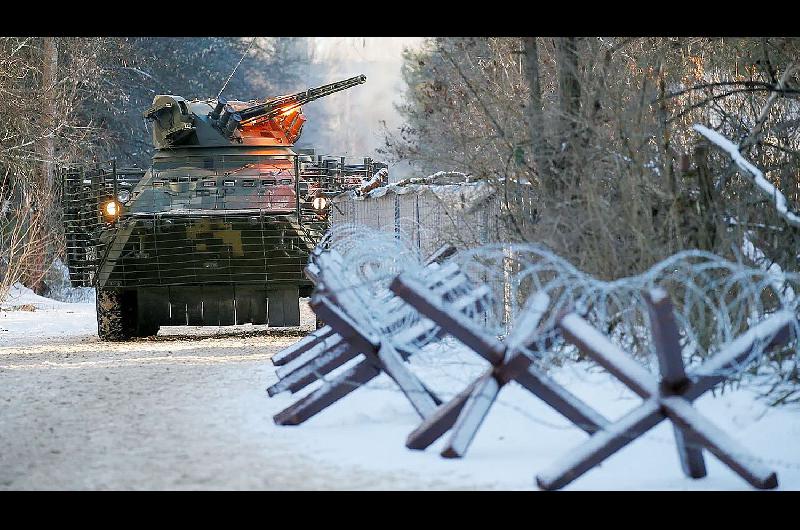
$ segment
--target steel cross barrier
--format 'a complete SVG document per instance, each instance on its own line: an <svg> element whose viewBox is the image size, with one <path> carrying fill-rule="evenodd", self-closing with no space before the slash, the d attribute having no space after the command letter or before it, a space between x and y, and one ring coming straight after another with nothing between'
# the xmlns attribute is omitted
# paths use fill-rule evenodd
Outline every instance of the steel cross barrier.
<svg viewBox="0 0 800 530"><path fill-rule="evenodd" d="M566 339L620 380L644 400L641 405L579 446L550 468L536 477L537 484L543 489L552 490L562 488L664 420L672 421L683 472L693 479L707 475L702 450L707 449L753 486L760 489L770 489L778 486L776 474L760 464L739 444L692 407L692 402L727 378L724 372L742 366L761 345L768 349L784 344L789 338L791 324L796 318L791 311L783 310L777 312L727 344L715 355L689 374L685 370L681 354L678 329L669 297L664 289L656 288L646 293L652 335L658 359L660 375L658 379L614 344L602 333L576 314L569 314L560 319L558 326Z"/></svg>
<svg viewBox="0 0 800 530"><path fill-rule="evenodd" d="M359 352L349 347L340 334L336 333L329 325L315 335L311 335L283 351L281 361L290 356L290 361L278 367L276 371L279 381L267 389L271 396L287 390L295 393L356 356ZM451 296L453 288L463 285L468 279L462 275L463 280L458 279L458 268L453 264L440 268L434 263L425 268L431 273L430 280L431 287L445 289L442 293L443 298ZM401 356L405 359L412 353L409 345L428 335L436 333L435 325L425 320L399 333L400 339L394 341ZM378 303L388 307L396 307L404 302L388 292L389 296L381 298ZM401 326L402 316L393 322L384 324L384 328L390 332ZM463 297L461 301L463 311L465 302L474 302L474 297ZM458 283L455 287L449 280L454 277ZM481 289L478 293L488 293L488 289ZM287 350L291 355L284 354Z"/></svg>
<svg viewBox="0 0 800 530"><path fill-rule="evenodd" d="M354 297L354 290L345 288L340 282L330 280L330 271L326 270L326 281L335 291L335 300L317 292L312 299L312 306L319 316L327 321L341 339L341 344L333 351L322 346L320 354L309 354L310 362L299 358L282 368L293 371L268 390L272 394L287 389L296 389L313 381L323 372L328 372L362 353L366 358L354 367L275 416L276 424L297 424L305 420L384 371L398 384L414 407L423 417L434 409L440 400L410 373L401 361L405 358L395 347L392 340L380 340L373 323L367 323L369 330L352 318L351 314L359 314L351 308L364 306L364 302ZM343 311L339 305L350 308L349 312ZM473 302L478 298L470 295Z"/></svg>
<svg viewBox="0 0 800 530"><path fill-rule="evenodd" d="M532 393L590 435L606 427L610 422L533 365L534 358L522 349L546 331L540 328L539 321L549 302L549 297L544 292L530 298L516 324L504 343L482 331L447 304L436 299L424 284L406 274L401 274L389 285L392 291L492 365L489 369L460 393L429 416L407 437L406 446L412 449L425 449L452 428L449 440L441 453L442 457L457 458L464 455L503 386L513 380Z"/></svg>
<svg viewBox="0 0 800 530"><path fill-rule="evenodd" d="M307 351L320 344L334 333L333 329L329 326L325 325L305 337L299 341L272 356L271 360L275 366L282 366L295 359ZM308 264L305 270L306 276L315 284L319 284L321 271L317 262L321 254L326 250L319 244L310 255ZM451 245L443 245L430 256L425 262L426 267L438 266L443 261L455 253L457 249ZM285 374L279 373L280 378Z"/></svg>
<svg viewBox="0 0 800 530"><path fill-rule="evenodd" d="M333 345L330 343L332 334L337 336L330 326L325 325L294 344L275 354L271 359L275 366L282 366L297 359L302 355L304 360L286 368L277 370L276 374L281 379L307 363L329 349ZM324 251L322 247L318 245L312 253L305 273L319 288L323 288L320 277L321 271L317 262ZM457 249L449 245L445 245L431 255L425 263L427 268L431 269L440 265L441 261L453 254ZM340 257L335 251L332 255L340 261ZM276 388L274 392L283 391ZM466 276L461 275L463 279L467 280ZM446 271L439 271L440 275ZM297 391L289 388L292 392Z"/></svg>
<svg viewBox="0 0 800 530"><path fill-rule="evenodd" d="M378 375L384 371L395 381L420 415L424 418L435 410L442 401L411 373L402 362L417 350L419 339L434 340L442 335L435 324L423 319L394 336L382 338L379 329L388 330L396 329L402 321L391 323L377 323L367 314L359 310L365 306L364 300L359 298L358 290L344 284L336 272L344 266L336 252L327 251L316 256L319 268L317 291L312 297L311 305L315 312L329 324L313 338L301 341L305 350L299 353L293 347L291 355L284 354L281 359L293 357L277 370L279 381L267 389L271 396L287 390L294 393L361 354L365 356L363 360L275 416L274 422L285 425L301 423ZM467 295L456 297L456 291L470 285L468 278L454 262L440 266L433 259L442 259L453 252L436 252L426 267L426 284L462 312L472 307L482 309L490 292L486 285L473 290ZM386 297L379 303L400 306L403 302L388 291Z"/></svg>

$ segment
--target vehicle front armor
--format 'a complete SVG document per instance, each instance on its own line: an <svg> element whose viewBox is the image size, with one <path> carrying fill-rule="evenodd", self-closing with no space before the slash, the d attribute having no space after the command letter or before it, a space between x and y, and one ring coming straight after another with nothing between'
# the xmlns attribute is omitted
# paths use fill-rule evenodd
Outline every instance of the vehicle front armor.
<svg viewBox="0 0 800 530"><path fill-rule="evenodd" d="M96 286L97 292L98 334L102 340L123 340L131 337L154 335L162 325L229 325L250 323L274 326L296 326L300 324L299 298L310 296L312 285L303 272L309 255L328 228L328 195L361 181L380 167L367 158L360 164L347 164L345 160L290 153L210 156L188 154L155 161L151 170L117 169L114 163L65 169L63 176L63 198L68 268L73 286Z"/></svg>

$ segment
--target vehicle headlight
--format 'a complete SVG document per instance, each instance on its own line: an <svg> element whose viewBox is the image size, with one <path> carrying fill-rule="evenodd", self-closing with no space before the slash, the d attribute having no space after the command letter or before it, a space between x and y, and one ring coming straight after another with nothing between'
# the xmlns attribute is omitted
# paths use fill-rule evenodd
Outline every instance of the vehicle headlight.
<svg viewBox="0 0 800 530"><path fill-rule="evenodd" d="M119 202L123 204L127 203L130 199L131 195L130 191L124 189L119 191L118 190L117 198Z"/></svg>
<svg viewBox="0 0 800 530"><path fill-rule="evenodd" d="M324 210L327 205L327 199L323 197L315 197L312 202L314 209L319 210Z"/></svg>
<svg viewBox="0 0 800 530"><path fill-rule="evenodd" d="M109 200L108 202L104 203L101 210L104 218L108 222L116 220L119 216L121 212L121 207L120 203L115 200Z"/></svg>

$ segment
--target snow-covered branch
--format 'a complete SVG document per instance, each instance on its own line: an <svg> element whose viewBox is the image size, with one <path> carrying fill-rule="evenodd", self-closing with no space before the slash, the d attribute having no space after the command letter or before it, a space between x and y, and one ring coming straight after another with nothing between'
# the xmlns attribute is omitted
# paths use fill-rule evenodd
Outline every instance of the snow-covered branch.
<svg viewBox="0 0 800 530"><path fill-rule="evenodd" d="M754 183L763 194L774 200L776 209L778 213L786 222L792 226L800 228L800 215L793 212L789 211L786 198L777 188L764 177L763 172L756 167L742 156L738 146L717 132L698 124L694 124L693 129L723 150L726 151L739 168L752 178Z"/></svg>
<svg viewBox="0 0 800 530"><path fill-rule="evenodd" d="M388 169L382 168L377 172L368 180L365 179L356 191L356 195L362 195L380 186L388 183Z"/></svg>
<svg viewBox="0 0 800 530"><path fill-rule="evenodd" d="M777 84L776 90L771 93L761 110L755 125L748 136L744 140L739 148L739 152L755 144L761 135L763 127L766 122L772 107L779 95L783 95L788 81L798 68L795 64L790 64L785 70Z"/></svg>

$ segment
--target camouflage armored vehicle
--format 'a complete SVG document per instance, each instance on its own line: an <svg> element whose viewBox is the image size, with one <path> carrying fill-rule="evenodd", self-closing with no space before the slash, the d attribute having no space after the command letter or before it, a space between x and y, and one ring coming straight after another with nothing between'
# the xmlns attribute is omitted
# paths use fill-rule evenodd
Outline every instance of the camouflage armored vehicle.
<svg viewBox="0 0 800 530"><path fill-rule="evenodd" d="M363 75L294 94L263 100L229 101L224 98L189 101L174 95L158 95L143 115L152 123L155 151L151 169L120 169L113 163L64 169L63 198L68 269L74 286L96 286L98 333L104 341L156 334L161 325L227 325L247 323L287 326L300 325L299 297L309 296L312 286L303 271L309 255L328 227L329 194L346 187L356 185L385 166L364 158L355 164L346 159L317 156L312 152L293 149L305 121L301 105L365 82Z"/></svg>

